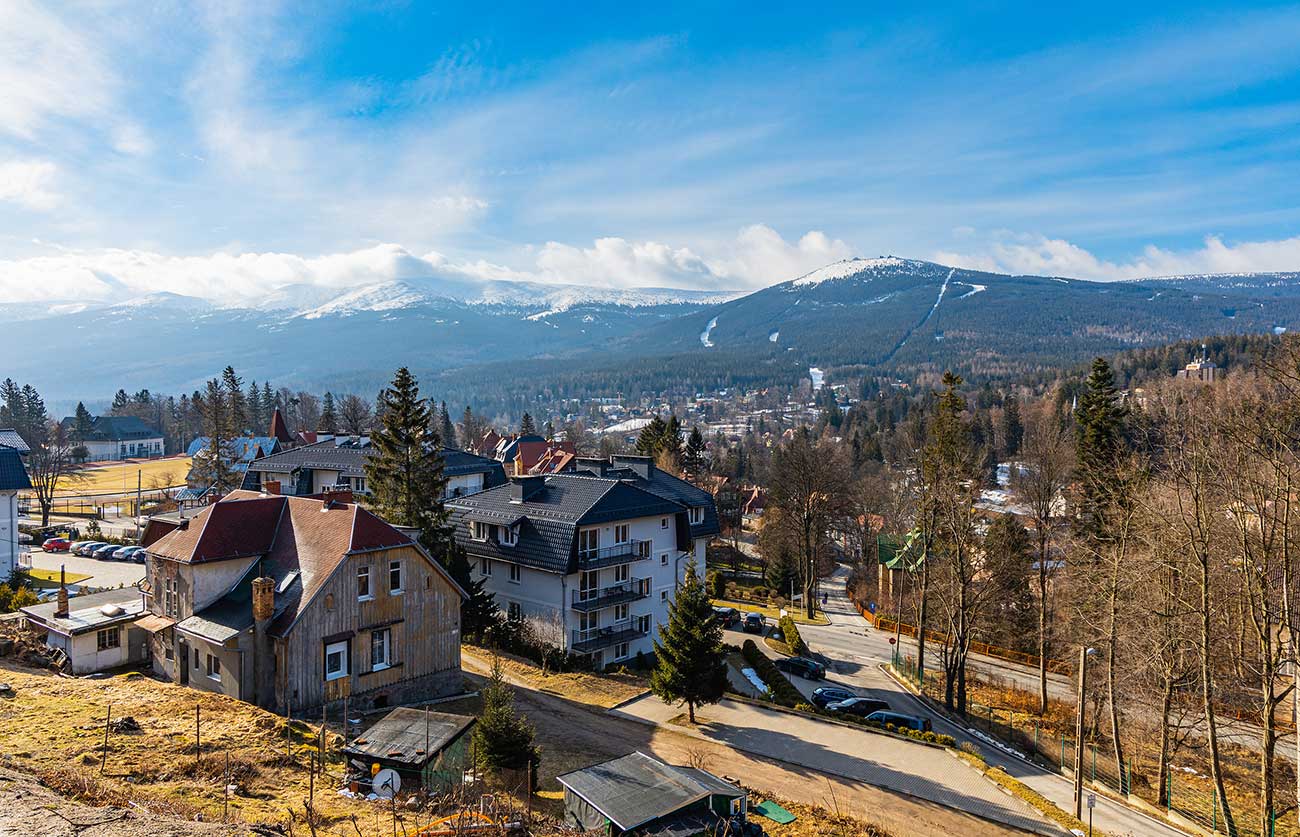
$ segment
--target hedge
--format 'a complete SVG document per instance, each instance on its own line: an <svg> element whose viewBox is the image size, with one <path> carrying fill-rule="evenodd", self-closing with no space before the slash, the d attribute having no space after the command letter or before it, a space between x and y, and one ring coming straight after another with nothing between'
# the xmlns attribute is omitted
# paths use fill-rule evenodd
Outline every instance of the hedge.
<svg viewBox="0 0 1300 837"><path fill-rule="evenodd" d="M806 700L767 656L760 651L752 639L746 639L742 647L742 654L744 658L768 687L774 702L792 709Z"/></svg>
<svg viewBox="0 0 1300 837"><path fill-rule="evenodd" d="M780 618L778 624L785 642L794 654L802 656L809 654L809 649L802 639L798 628L792 617L788 614Z"/></svg>

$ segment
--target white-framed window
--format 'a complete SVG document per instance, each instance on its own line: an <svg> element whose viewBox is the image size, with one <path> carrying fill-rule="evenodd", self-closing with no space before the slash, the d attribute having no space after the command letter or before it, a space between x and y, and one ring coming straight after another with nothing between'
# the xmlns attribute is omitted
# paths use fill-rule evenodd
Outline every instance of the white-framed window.
<svg viewBox="0 0 1300 837"><path fill-rule="evenodd" d="M629 617L629 609L630 605L625 603L615 606L614 619L617 622L627 620Z"/></svg>
<svg viewBox="0 0 1300 837"><path fill-rule="evenodd" d="M599 611L592 611L590 612L584 612L580 614L580 631L586 631L594 630L599 627Z"/></svg>
<svg viewBox="0 0 1300 837"><path fill-rule="evenodd" d="M349 676L349 644L347 640L326 644L324 651L325 657L325 681L331 681Z"/></svg>
<svg viewBox="0 0 1300 837"><path fill-rule="evenodd" d="M481 573L485 576L490 578L493 574L493 561L488 558L483 558L481 562Z"/></svg>
<svg viewBox="0 0 1300 837"><path fill-rule="evenodd" d="M509 581L513 583L520 583L521 579L521 566L518 564L508 564L509 570Z"/></svg>
<svg viewBox="0 0 1300 837"><path fill-rule="evenodd" d="M517 542L517 530L512 526L502 526L499 531L499 543L504 546L514 546Z"/></svg>
<svg viewBox="0 0 1300 837"><path fill-rule="evenodd" d="M471 538L476 541L482 542L486 542L492 533L494 526L490 524L479 521L470 521L471 533Z"/></svg>
<svg viewBox="0 0 1300 837"><path fill-rule="evenodd" d="M626 564L616 565L613 569L614 580L615 584L627 582L630 577L630 565Z"/></svg>
<svg viewBox="0 0 1300 837"><path fill-rule="evenodd" d="M355 493L361 494L367 492L367 485L365 477L349 477L348 481L350 489Z"/></svg>
<svg viewBox="0 0 1300 837"><path fill-rule="evenodd" d="M519 602L508 602L508 617L512 620L519 620L521 617L521 608Z"/></svg>
<svg viewBox="0 0 1300 837"><path fill-rule="evenodd" d="M619 545L630 542L630 526L627 524L619 524L614 526L614 544Z"/></svg>
<svg viewBox="0 0 1300 837"><path fill-rule="evenodd" d="M668 590L661 590L661 603L666 603L668 600Z"/></svg>
<svg viewBox="0 0 1300 837"><path fill-rule="evenodd" d="M580 556L595 554L599 549L599 529L587 529L579 531L579 552Z"/></svg>
<svg viewBox="0 0 1300 837"><path fill-rule="evenodd" d="M660 557L661 566L668 566L669 562L669 557L668 553L662 553Z"/></svg>
<svg viewBox="0 0 1300 837"><path fill-rule="evenodd" d="M689 510L689 522L693 525L702 523L704 519L704 507L691 507Z"/></svg>
<svg viewBox="0 0 1300 837"><path fill-rule="evenodd" d="M369 600L373 598L370 585L370 570L369 566L360 566L357 571L357 598L362 601Z"/></svg>
<svg viewBox="0 0 1300 837"><path fill-rule="evenodd" d="M206 657L206 673L208 677L219 682L221 678L220 659L214 655L209 653Z"/></svg>
<svg viewBox="0 0 1300 837"><path fill-rule="evenodd" d="M178 615L179 605L178 582L174 579L167 579L163 581L164 591L164 607L165 615L174 617Z"/></svg>
<svg viewBox="0 0 1300 837"><path fill-rule="evenodd" d="M387 628L371 631L371 671L378 671L391 667L391 630Z"/></svg>
<svg viewBox="0 0 1300 837"><path fill-rule="evenodd" d="M615 646L614 657L616 660L625 658L629 656L629 643L620 643Z"/></svg>
<svg viewBox="0 0 1300 837"><path fill-rule="evenodd" d="M637 617L636 618L636 626L639 631L647 633L650 631L651 621L651 617L648 615L642 615Z"/></svg>
<svg viewBox="0 0 1300 837"><path fill-rule="evenodd" d="M104 651L120 648L120 628L113 627L97 631L97 651Z"/></svg>
<svg viewBox="0 0 1300 837"><path fill-rule="evenodd" d="M391 560L389 566L389 583L390 595L400 595L403 591L403 568L401 560Z"/></svg>
<svg viewBox="0 0 1300 837"><path fill-rule="evenodd" d="M661 519L661 529L668 529L669 523L669 518L665 517Z"/></svg>

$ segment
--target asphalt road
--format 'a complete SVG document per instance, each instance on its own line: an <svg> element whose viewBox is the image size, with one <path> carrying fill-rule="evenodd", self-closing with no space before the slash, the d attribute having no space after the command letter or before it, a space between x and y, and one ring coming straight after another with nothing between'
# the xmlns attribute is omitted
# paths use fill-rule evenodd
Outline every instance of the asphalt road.
<svg viewBox="0 0 1300 837"><path fill-rule="evenodd" d="M88 574L91 578L83 580L80 584L93 587L115 588L121 586L131 586L146 576L146 569L144 565L132 563L91 559L64 553L47 553L37 547L31 550L32 567L57 571L64 565L69 573Z"/></svg>
<svg viewBox="0 0 1300 837"><path fill-rule="evenodd" d="M814 652L827 658L831 672L824 682L814 682L793 676L792 681L805 695L821 685L840 685L853 689L862 695L884 699L896 710L931 717L935 732L946 733L975 746L990 765L996 765L1065 810L1072 811L1073 787L1070 780L993 747L967 729L932 713L922 702L881 669L891 658L890 635L876 631L857 612L847 598L843 581L848 569L842 566L822 587L829 597L826 612L831 621L829 626L800 625L801 636ZM1154 818L1098 795L1094 818L1096 827L1112 835L1132 835L1136 837L1178 837L1182 832Z"/></svg>

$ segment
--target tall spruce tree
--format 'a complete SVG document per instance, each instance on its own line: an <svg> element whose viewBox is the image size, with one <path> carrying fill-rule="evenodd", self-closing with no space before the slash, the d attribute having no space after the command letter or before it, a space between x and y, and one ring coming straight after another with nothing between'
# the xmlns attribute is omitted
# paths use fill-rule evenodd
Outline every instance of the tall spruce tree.
<svg viewBox="0 0 1300 837"><path fill-rule="evenodd" d="M252 381L249 386L245 398L248 414L256 435L266 432L270 425L269 415L271 411L264 408L261 392L256 381Z"/></svg>
<svg viewBox="0 0 1300 837"><path fill-rule="evenodd" d="M438 421L441 445L448 448L456 448L456 436L454 426L450 418L447 407L446 402L444 401L440 403L438 411Z"/></svg>
<svg viewBox="0 0 1300 837"><path fill-rule="evenodd" d="M233 457L230 440L236 435L230 410L228 392L218 379L212 379L207 382L205 392L200 399L196 396L195 403L201 411L201 427L208 444L194 457L193 469L197 479L204 487L210 487L216 494L224 494L240 486L232 467Z"/></svg>
<svg viewBox="0 0 1300 837"><path fill-rule="evenodd" d="M221 384L224 389L230 425L234 436L241 435L249 429L249 420L248 407L243 389L242 379L238 376L232 366L227 366L222 373Z"/></svg>
<svg viewBox="0 0 1300 837"><path fill-rule="evenodd" d="M535 423L533 418L529 412L524 412L521 418L519 429L520 436L529 435L536 435L536 430Z"/></svg>
<svg viewBox="0 0 1300 837"><path fill-rule="evenodd" d="M695 710L697 705L717 703L722 697L727 686L727 676L723 653L721 628L717 622L711 601L698 575L693 560L687 566L684 579L669 610L668 625L661 626L659 637L655 642L656 660L651 680L651 691L667 703L686 702L690 723L696 723Z"/></svg>
<svg viewBox="0 0 1300 837"><path fill-rule="evenodd" d="M1009 396L1004 401L1001 425L1004 454L1008 457L1014 457L1019 453L1024 435L1024 429L1020 414L1018 399L1014 396Z"/></svg>
<svg viewBox="0 0 1300 837"><path fill-rule="evenodd" d="M405 366L397 371L391 385L380 393L382 412L382 422L369 434L374 451L365 464L366 479L371 492L369 500L373 509L390 523L420 529L422 543L440 560L446 561L447 535L442 501L447 481L443 471L442 455L431 421L429 405L419 394L418 382Z"/></svg>
<svg viewBox="0 0 1300 837"><path fill-rule="evenodd" d="M333 393L327 391L324 395L322 401L322 410L320 419L317 429L320 433L333 434L337 433L338 420Z"/></svg>
<svg viewBox="0 0 1300 837"><path fill-rule="evenodd" d="M682 468L691 482L698 484L702 477L706 467L705 456L705 444L701 433L697 424L692 430L684 449L681 461Z"/></svg>
<svg viewBox="0 0 1300 837"><path fill-rule="evenodd" d="M1078 518L1081 533L1090 538L1104 538L1107 523L1121 492L1119 468L1125 449L1124 424L1128 410L1120 404L1113 372L1104 358L1095 358L1075 414L1076 426L1076 479L1080 488Z"/></svg>
<svg viewBox="0 0 1300 837"><path fill-rule="evenodd" d="M73 440L79 443L84 442L86 438L91 432L93 423L93 418L88 410L82 402L78 402L75 410L73 428Z"/></svg>

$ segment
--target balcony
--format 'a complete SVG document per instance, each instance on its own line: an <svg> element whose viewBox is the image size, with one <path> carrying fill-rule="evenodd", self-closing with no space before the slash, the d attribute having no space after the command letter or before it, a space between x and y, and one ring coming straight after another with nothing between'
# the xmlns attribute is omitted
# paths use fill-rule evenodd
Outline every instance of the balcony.
<svg viewBox="0 0 1300 837"><path fill-rule="evenodd" d="M650 591L650 579L635 579L602 588L587 590L571 590L572 609L582 612L588 612L649 597Z"/></svg>
<svg viewBox="0 0 1300 837"><path fill-rule="evenodd" d="M576 653L589 653L646 636L649 631L649 617L633 617L601 627L585 630L572 630L571 650Z"/></svg>
<svg viewBox="0 0 1300 837"><path fill-rule="evenodd" d="M627 542L596 550L580 551L578 556L580 569L585 570L593 570L648 559L651 553L651 540L632 540Z"/></svg>

